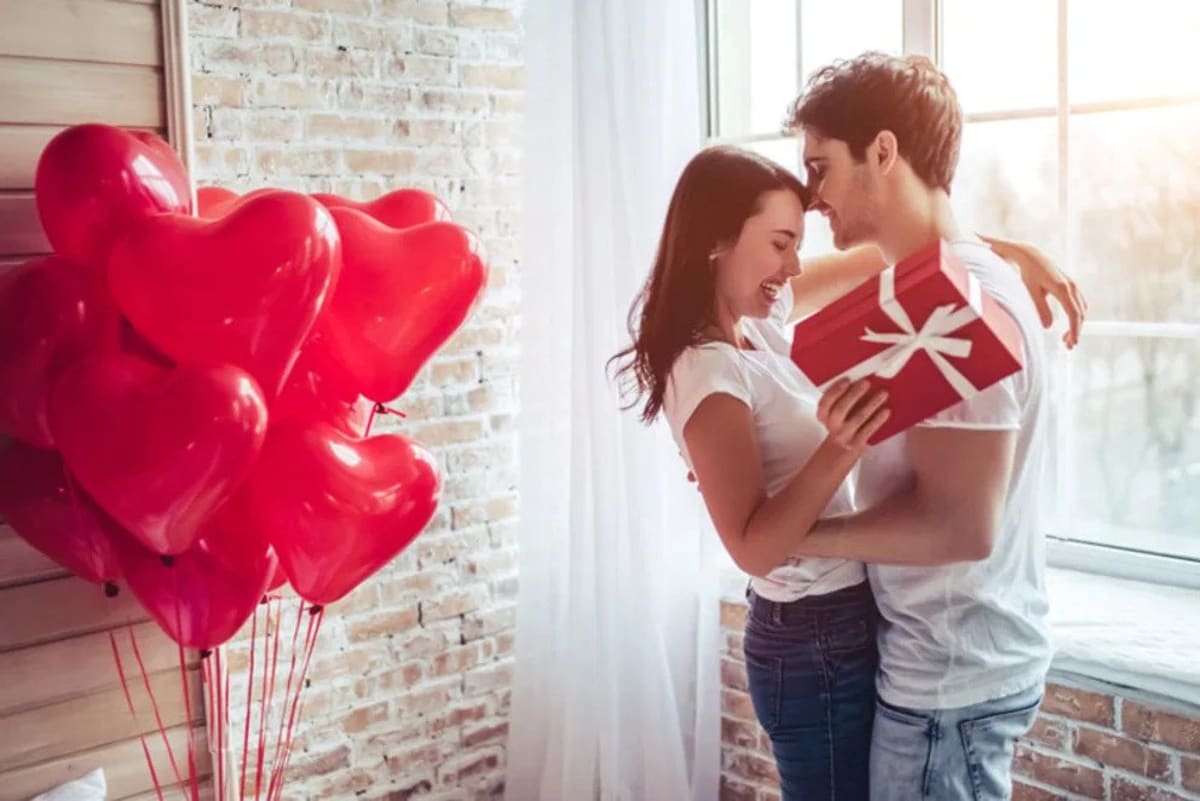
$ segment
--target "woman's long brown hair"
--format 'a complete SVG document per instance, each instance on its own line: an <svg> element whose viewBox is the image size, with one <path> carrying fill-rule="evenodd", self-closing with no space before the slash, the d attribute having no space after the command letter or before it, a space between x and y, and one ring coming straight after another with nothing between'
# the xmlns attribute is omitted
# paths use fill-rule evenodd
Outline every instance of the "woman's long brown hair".
<svg viewBox="0 0 1200 801"><path fill-rule="evenodd" d="M645 399L640 418L650 424L660 412L670 371L676 359L686 348L705 341L704 329L715 322L715 270L710 256L715 251L736 242L746 220L758 212L762 195L770 190L792 190L808 208L809 192L797 177L779 165L752 152L732 146L713 146L700 151L683 170L672 196L652 271L631 307L627 321L633 343L608 360L619 363L616 372L624 396L632 396L628 409Z"/></svg>

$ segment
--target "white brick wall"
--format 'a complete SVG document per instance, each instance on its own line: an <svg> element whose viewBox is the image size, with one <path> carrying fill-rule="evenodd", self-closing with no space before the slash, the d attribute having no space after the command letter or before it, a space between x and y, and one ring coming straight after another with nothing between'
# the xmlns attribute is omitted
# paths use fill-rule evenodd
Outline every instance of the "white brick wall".
<svg viewBox="0 0 1200 801"><path fill-rule="evenodd" d="M515 549L516 469L512 418L515 408L519 132L523 75L519 0L472 5L442 0L193 0L189 6L198 183L242 191L265 186L338 193L364 201L395 188L416 187L435 192L483 241L492 276L483 305L395 406L409 416L377 420L377 430L398 429L415 436L436 452L446 480L443 505L432 525L394 564L329 611L316 652L285 799L387 798L466 799L498 797L503 782L517 582ZM235 684L244 687L248 643L242 638L229 649Z"/></svg>

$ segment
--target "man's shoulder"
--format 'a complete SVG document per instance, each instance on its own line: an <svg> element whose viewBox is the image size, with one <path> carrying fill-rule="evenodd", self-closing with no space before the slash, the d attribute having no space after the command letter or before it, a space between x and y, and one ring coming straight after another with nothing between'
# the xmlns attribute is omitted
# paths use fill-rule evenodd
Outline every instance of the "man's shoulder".
<svg viewBox="0 0 1200 801"><path fill-rule="evenodd" d="M950 247L955 256L972 272L990 272L994 271L1001 276L1017 276L1019 284L1019 277L1014 267L1003 259L982 241L973 239L950 241Z"/></svg>
<svg viewBox="0 0 1200 801"><path fill-rule="evenodd" d="M983 242L974 240L963 240L950 243L955 255L979 282L983 290L999 303L1016 321L1023 328L1029 329L1028 333L1034 333L1039 329L1038 316L1031 297L1016 267L1003 259Z"/></svg>

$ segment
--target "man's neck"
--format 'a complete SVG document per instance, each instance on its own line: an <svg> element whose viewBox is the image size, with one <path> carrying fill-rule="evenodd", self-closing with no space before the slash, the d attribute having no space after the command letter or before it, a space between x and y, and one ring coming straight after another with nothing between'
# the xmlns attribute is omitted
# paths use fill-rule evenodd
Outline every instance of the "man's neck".
<svg viewBox="0 0 1200 801"><path fill-rule="evenodd" d="M948 195L942 190L924 193L904 203L896 203L894 212L890 209L880 234L878 245L889 264L894 264L932 242L939 239L951 241L961 238L961 232L951 208Z"/></svg>

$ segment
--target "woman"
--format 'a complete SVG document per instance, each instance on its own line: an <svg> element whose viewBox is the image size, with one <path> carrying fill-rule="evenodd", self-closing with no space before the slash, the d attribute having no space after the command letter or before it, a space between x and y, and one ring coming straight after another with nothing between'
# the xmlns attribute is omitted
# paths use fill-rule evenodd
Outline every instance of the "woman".
<svg viewBox="0 0 1200 801"><path fill-rule="evenodd" d="M867 759L875 705L876 611L862 564L845 560L792 558L796 535L822 517L852 511L853 502L846 479L872 433L887 419L886 396L880 391L855 404L860 386L836 385L824 396L825 424L817 421L818 393L770 338L783 336L782 325L794 312L793 292L799 287L815 308L882 267L879 255L863 250L826 258L814 275L801 279L798 257L809 193L797 178L780 166L737 147L713 147L700 152L686 167L673 194L652 274L630 314L635 343L616 356L621 377L632 380L645 423L664 413L686 462L697 478L706 506L723 544L737 565L752 576L744 644L749 689L758 718L771 738L785 799L867 799ZM1036 296L1048 282L1063 281L1042 259L1026 258ZM777 499L785 490L806 499L801 512L782 516ZM706 483L719 462L728 473L731 461L744 481ZM1004 256L1012 254L1011 243L995 243ZM778 325L743 325L744 320L771 321Z"/></svg>

